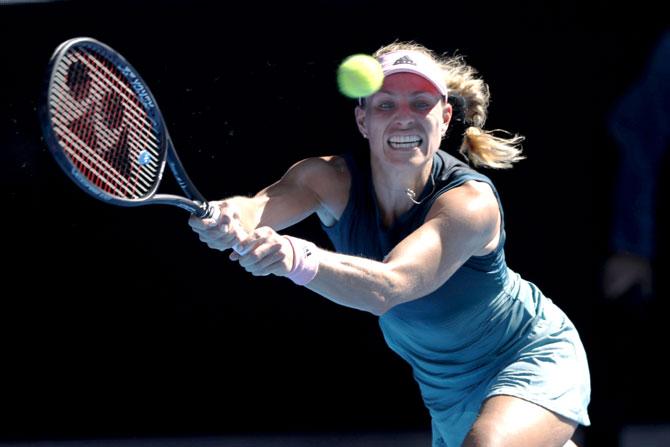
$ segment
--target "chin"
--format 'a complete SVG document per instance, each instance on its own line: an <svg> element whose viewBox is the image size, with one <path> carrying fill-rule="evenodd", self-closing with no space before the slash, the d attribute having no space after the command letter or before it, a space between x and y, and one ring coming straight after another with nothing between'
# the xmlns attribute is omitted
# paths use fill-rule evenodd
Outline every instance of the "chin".
<svg viewBox="0 0 670 447"><path fill-rule="evenodd" d="M386 146L384 151L385 157L388 161L394 164L406 164L419 165L426 161L427 155L425 150L419 146L406 149L398 149L388 146Z"/></svg>

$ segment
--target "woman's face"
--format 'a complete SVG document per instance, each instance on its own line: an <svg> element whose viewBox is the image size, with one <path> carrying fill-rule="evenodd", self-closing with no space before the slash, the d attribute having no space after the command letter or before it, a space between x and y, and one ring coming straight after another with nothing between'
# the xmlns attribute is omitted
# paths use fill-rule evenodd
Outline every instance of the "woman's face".
<svg viewBox="0 0 670 447"><path fill-rule="evenodd" d="M365 108L356 108L356 119L361 131L369 140L373 156L393 165L421 165L432 158L433 154L438 150L443 133L451 117L451 106L443 101L440 94L431 82L420 76L410 73L398 73L386 77L382 88L366 100Z"/></svg>

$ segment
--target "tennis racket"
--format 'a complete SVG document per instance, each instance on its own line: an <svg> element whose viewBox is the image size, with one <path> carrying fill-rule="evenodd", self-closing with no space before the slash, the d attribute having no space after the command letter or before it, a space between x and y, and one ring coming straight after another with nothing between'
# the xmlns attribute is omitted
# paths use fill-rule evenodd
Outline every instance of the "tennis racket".
<svg viewBox="0 0 670 447"><path fill-rule="evenodd" d="M80 37L66 41L57 48L50 60L39 113L44 137L52 155L68 176L87 193L108 203L121 206L136 206L152 204L161 204L177 206L201 218L218 216L218 207L210 206L188 177L177 155L155 98L136 70L117 52L108 46L91 38ZM156 194L167 161L185 197L168 194Z"/></svg>

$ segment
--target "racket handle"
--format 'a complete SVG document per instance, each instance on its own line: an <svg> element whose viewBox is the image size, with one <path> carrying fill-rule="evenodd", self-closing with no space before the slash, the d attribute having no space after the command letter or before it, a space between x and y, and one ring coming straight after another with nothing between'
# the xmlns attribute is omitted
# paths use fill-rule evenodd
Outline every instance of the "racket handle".
<svg viewBox="0 0 670 447"><path fill-rule="evenodd" d="M197 217L204 218L209 218L214 220L217 221L220 216L220 210L218 206L213 206L205 201L205 205L203 215Z"/></svg>

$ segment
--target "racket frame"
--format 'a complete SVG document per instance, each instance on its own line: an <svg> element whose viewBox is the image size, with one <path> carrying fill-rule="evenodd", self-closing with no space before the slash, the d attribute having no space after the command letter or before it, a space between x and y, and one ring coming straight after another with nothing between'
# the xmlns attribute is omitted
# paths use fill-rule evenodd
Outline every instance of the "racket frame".
<svg viewBox="0 0 670 447"><path fill-rule="evenodd" d="M65 41L58 46L51 57L43 84L42 95L38 112L45 141L56 162L69 177L84 191L95 198L114 205L132 207L153 204L159 204L177 206L199 217L211 217L214 211L191 181L178 157L155 98L137 71L124 57L107 45L89 37L79 37ZM141 198L132 199L115 197L106 193L91 183L68 158L52 126L52 117L49 100L54 82L54 68L58 66L65 54L78 47L97 53L115 66L127 80L132 82L136 96L143 106L148 118L156 130L160 148L156 179L151 189ZM155 194L162 180L166 162L186 197L170 194Z"/></svg>

